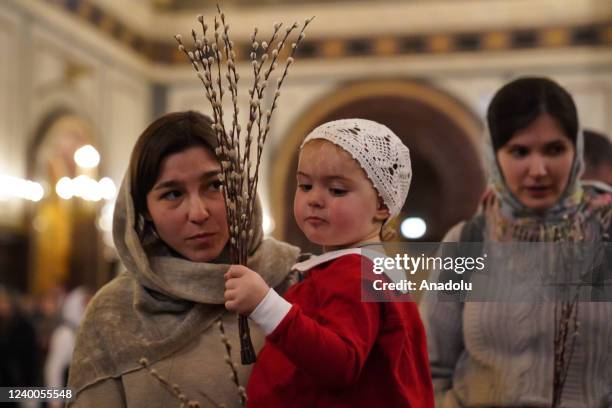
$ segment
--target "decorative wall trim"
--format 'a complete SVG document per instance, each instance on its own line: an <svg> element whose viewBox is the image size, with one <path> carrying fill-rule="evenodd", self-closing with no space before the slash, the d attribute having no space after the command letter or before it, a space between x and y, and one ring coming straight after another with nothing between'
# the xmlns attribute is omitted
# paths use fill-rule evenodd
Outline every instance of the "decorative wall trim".
<svg viewBox="0 0 612 408"><path fill-rule="evenodd" d="M612 47L612 21L608 23L567 26L535 27L531 29L517 29L465 32L442 32L430 34L422 34L365 38L360 37L305 40L298 51L298 58L329 58L334 59L352 57L380 57L431 54L446 54L466 52L499 52L526 49L545 49L582 46L605 47ZM173 39L169 38L167 42L148 39L125 24L115 16L107 12L89 0L46 0L94 27L138 54L142 55L152 62L170 65L187 63L184 53L179 52ZM237 56L239 60L248 59L249 43L237 44Z"/></svg>

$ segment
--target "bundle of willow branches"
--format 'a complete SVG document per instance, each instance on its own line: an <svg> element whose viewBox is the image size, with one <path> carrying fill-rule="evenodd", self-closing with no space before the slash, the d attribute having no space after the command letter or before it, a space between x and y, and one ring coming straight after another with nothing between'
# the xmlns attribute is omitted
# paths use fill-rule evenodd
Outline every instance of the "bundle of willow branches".
<svg viewBox="0 0 612 408"><path fill-rule="evenodd" d="M584 253L580 245L575 245L583 240L584 232L576 234L566 233L561 240L568 243L562 251L561 255L554 256L558 259L558 267L554 267L558 284L555 291L557 298L554 304L554 346L553 387L551 408L559 408L562 404L563 392L574 354L577 339L579 335L580 324L578 320L580 292L588 282L587 277L592 276L595 264L594 259L589 261L589 255Z"/></svg>
<svg viewBox="0 0 612 408"><path fill-rule="evenodd" d="M575 348L576 339L579 333L578 310L578 297L577 295L572 299L555 303L554 311L555 317L554 348L553 389L553 396L551 408L559 408L561 405L563 390Z"/></svg>
<svg viewBox="0 0 612 408"><path fill-rule="evenodd" d="M280 95L280 89L287 75L289 66L293 63L298 46L305 36L304 31L313 18L307 19L301 27L295 23L281 32L282 23L275 23L271 39L259 42L256 27L251 37L250 61L252 66L253 78L249 93L250 97L248 122L244 130L238 122L238 84L240 77L236 70L236 55L234 43L229 36L230 28L221 9L217 5L217 14L214 18L214 30L210 30L202 15L197 17L202 29L201 37L192 29L194 46L192 50L187 50L180 35L175 36L179 49L187 55L204 87L206 96L212 107L214 127L218 144L215 152L222 165L221 181L223 181L230 236L230 255L232 263L246 265L250 238L254 235L251 225L257 194L259 167L264 144L270 129L270 123ZM241 346L241 360L243 364L253 363L256 356L251 342L247 318L239 315L239 323ZM265 94L272 74L282 59L281 55L288 50L282 73L276 81L271 105L265 108ZM223 98L227 89L230 93L232 112L225 113L223 105ZM223 119L231 114L231 125L227 126ZM289 39L292 33L297 33L297 38L292 43Z"/></svg>

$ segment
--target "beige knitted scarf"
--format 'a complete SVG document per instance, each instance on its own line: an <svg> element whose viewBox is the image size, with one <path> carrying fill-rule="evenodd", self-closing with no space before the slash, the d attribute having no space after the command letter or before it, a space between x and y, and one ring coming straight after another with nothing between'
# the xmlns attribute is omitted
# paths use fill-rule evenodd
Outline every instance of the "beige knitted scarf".
<svg viewBox="0 0 612 408"><path fill-rule="evenodd" d="M224 274L228 270L226 251L213 263L197 263L172 255L165 245L151 236L140 238L136 228L137 218L126 177L120 190L114 214L114 240L120 258L126 270L99 291L91 303L77 338L77 344L70 371L69 386L76 392L91 384L141 368L139 361L143 357L154 363L174 353L205 331L224 313ZM261 274L270 287L276 287L285 280L299 253L299 248L271 239L262 239L261 222L261 209L258 208L252 225L260 227L251 244L248 265Z"/></svg>

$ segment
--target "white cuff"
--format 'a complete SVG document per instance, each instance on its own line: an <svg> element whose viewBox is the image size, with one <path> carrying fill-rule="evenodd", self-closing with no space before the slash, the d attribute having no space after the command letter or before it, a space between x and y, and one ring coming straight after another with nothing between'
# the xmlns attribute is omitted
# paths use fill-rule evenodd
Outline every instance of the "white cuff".
<svg viewBox="0 0 612 408"><path fill-rule="evenodd" d="M280 323L292 307L292 304L288 302L275 291L271 288L266 295L249 316L255 323L259 325L266 335L271 334Z"/></svg>

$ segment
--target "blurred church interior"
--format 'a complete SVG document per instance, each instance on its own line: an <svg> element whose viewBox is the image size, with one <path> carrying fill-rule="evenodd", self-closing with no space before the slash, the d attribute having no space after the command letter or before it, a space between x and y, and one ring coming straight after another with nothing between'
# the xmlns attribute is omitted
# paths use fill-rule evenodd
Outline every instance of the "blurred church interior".
<svg viewBox="0 0 612 408"><path fill-rule="evenodd" d="M395 226L402 241L438 241L451 226L475 212L487 178L481 156L485 111L495 89L519 75L548 75L570 90L577 102L582 125L612 135L612 1L606 0L220 0L239 51L241 77L249 78L248 48L252 27L269 34L275 21L292 22L315 16L284 86L264 154L260 191L265 211L266 233L314 252L294 222L292 208L298 145L312 128L331 119L358 117L380 121L400 136L411 151L414 173L410 195ZM0 6L0 283L23 293L42 295L59 287L70 288L82 285L98 288L113 277L119 268L111 237L113 203L124 174L134 142L150 121L167 112L190 109L210 112L201 84L172 38L178 33L187 39L198 15L213 16L216 0L2 0ZM248 93L241 87L240 105L248 106Z"/></svg>

